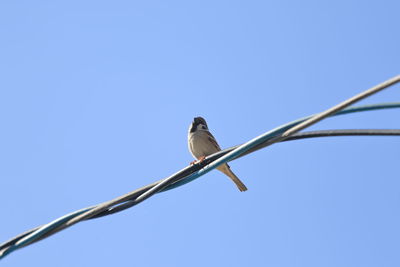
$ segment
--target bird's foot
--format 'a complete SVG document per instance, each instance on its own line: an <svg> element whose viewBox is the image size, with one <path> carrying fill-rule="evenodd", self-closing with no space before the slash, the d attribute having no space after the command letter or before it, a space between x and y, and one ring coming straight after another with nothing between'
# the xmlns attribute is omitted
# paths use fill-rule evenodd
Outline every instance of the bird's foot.
<svg viewBox="0 0 400 267"><path fill-rule="evenodd" d="M195 160L191 162L190 161L190 165L192 165L203 162L204 161L206 157L204 156L202 156L197 159L199 160Z"/></svg>

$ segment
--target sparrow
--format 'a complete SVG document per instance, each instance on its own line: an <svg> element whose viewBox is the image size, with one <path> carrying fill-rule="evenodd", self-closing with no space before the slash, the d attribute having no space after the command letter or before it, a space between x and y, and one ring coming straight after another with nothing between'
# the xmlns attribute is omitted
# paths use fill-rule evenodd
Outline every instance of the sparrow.
<svg viewBox="0 0 400 267"><path fill-rule="evenodd" d="M199 160L200 162L204 160L206 156L213 154L221 150L221 149L216 140L209 130L206 122L204 118L200 117L195 117L192 123L190 124L188 132L188 144L189 150L195 159ZM223 164L216 168L229 177L236 185L241 192L246 191L247 187L243 183L231 170L228 164ZM191 163L194 164L194 162Z"/></svg>

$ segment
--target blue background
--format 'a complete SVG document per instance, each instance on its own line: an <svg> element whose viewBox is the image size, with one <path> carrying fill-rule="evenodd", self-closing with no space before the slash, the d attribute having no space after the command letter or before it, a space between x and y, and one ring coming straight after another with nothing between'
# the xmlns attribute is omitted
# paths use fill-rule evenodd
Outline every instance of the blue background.
<svg viewBox="0 0 400 267"><path fill-rule="evenodd" d="M399 73L399 1L62 1L1 1L0 6L0 200L2 207L0 241L4 241L26 230L48 222L69 212L108 200L169 175L186 166L192 159L187 149L187 129L194 116L203 115L223 148L244 142L283 123L324 110ZM278 144L233 162L232 169L248 185L249 191L243 194L221 173L214 171L190 184L156 196L129 210L112 216L81 223L45 240L11 254L1 262L3 266L323 266L400 266L400 216L399 137L339 137L297 141ZM322 122L311 129L376 128L399 128L400 110L388 110L337 117ZM400 101L398 85L360 103Z"/></svg>

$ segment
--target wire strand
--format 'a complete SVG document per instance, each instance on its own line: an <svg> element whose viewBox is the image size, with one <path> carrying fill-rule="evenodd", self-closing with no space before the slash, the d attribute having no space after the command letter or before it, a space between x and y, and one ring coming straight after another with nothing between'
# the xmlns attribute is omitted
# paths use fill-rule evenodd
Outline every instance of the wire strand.
<svg viewBox="0 0 400 267"><path fill-rule="evenodd" d="M97 205L76 211L61 217L54 221L26 232L0 245L0 259L18 248L34 243L83 220L100 217L114 213L135 205L159 192L168 190L180 186L196 179L220 165L277 142L288 140L298 131L315 123L329 116L339 115L363 111L392 108L396 108L400 107L400 103L395 103L372 105L346 109L341 111L340 110L347 106L394 84L400 81L400 75L387 81L343 102L324 112L291 122L274 129L230 150L225 150L210 156L204 161L199 164L189 166L166 178L126 194L110 201ZM349 130L354 132L341 133L335 130L337 132L325 133L317 133L306 135L299 134L297 139L322 136L356 135L356 131L362 134L361 130ZM387 130L390 132L381 132L381 135L398 135L398 130ZM297 126L301 124L301 127L294 128ZM371 135L364 132L364 135Z"/></svg>

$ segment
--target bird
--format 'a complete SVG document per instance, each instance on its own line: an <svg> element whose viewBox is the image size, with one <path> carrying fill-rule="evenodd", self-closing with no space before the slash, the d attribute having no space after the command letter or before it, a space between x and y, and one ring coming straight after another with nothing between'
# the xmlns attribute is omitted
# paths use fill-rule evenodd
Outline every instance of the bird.
<svg viewBox="0 0 400 267"><path fill-rule="evenodd" d="M205 159L206 156L213 154L221 150L221 149L216 140L209 130L206 122L204 118L200 117L195 117L189 127L188 134L188 144L189 150L194 158L201 162ZM216 168L229 177L235 184L241 192L248 190L245 185L231 170L229 165L225 163ZM192 162L193 165L196 161Z"/></svg>

